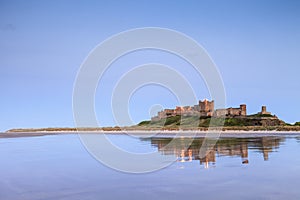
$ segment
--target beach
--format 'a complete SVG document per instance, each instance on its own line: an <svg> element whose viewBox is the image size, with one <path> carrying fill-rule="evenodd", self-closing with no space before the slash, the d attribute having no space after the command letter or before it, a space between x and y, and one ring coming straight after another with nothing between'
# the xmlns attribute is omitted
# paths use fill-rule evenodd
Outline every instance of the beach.
<svg viewBox="0 0 300 200"><path fill-rule="evenodd" d="M183 137L181 136L188 137L205 137L212 133L220 137L245 137L268 136L290 136L288 135L295 136L300 135L300 131L236 131L238 130L226 131L170 131L166 130L158 131L160 130L150 131L137 130L135 131L131 130L129 131L123 130L125 131L46 131L24 132L6 132L0 133L0 138L6 138L29 137L44 136L51 135L55 135L78 134L95 134L118 135L129 135L145 137L145 136L154 137L163 137L174 136Z"/></svg>

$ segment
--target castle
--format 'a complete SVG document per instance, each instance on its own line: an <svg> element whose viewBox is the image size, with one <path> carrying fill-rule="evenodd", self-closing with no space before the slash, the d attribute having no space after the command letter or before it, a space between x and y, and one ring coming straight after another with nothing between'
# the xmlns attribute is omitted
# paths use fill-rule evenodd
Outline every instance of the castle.
<svg viewBox="0 0 300 200"><path fill-rule="evenodd" d="M175 109L165 109L159 112L158 111L158 115L151 118L151 121L158 121L158 120L170 117L179 115L186 116L190 116L209 117L219 117L223 116L230 117L243 117L247 116L247 112L246 105L241 103L240 107L236 108L231 108L233 107L221 109L214 109L214 100L210 101L206 99L202 100L204 101L199 100L198 105L190 106L178 106L177 105ZM272 113L266 111L266 106L262 106L262 111L257 113L262 115L266 114L270 114Z"/></svg>

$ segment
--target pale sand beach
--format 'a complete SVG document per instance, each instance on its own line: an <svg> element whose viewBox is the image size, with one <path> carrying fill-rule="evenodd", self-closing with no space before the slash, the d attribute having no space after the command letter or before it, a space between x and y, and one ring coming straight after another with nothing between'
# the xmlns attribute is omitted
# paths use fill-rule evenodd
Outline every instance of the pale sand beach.
<svg viewBox="0 0 300 200"><path fill-rule="evenodd" d="M183 137L205 137L211 135L209 134L214 134L213 138L214 137L245 137L268 136L290 136L288 135L294 136L300 135L300 131L235 131L237 130L229 131L230 130L224 131L217 131L219 132L213 131L166 131L168 130L160 131L141 131L137 130L135 131L132 130L128 131L47 131L25 132L6 132L0 133L0 138L5 138L28 137L43 136L54 135L77 134L79 135L84 134L96 134L119 135L131 135L137 137L139 136L144 137Z"/></svg>

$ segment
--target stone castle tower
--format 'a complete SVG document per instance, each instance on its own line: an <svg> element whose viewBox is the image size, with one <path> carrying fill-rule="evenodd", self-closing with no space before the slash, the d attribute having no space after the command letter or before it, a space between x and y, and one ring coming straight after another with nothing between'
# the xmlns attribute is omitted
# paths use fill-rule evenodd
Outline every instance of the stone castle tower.
<svg viewBox="0 0 300 200"><path fill-rule="evenodd" d="M204 99L202 102L200 99L199 103L200 113L201 116L212 116L214 111L214 102L213 100L211 101L206 100L208 99Z"/></svg>
<svg viewBox="0 0 300 200"><path fill-rule="evenodd" d="M266 106L262 106L262 109L260 113L259 111L259 114L266 115L271 115L271 112L267 112L267 110Z"/></svg>
<svg viewBox="0 0 300 200"><path fill-rule="evenodd" d="M247 115L246 106L245 104L241 104L240 106L241 112L241 116L246 116Z"/></svg>

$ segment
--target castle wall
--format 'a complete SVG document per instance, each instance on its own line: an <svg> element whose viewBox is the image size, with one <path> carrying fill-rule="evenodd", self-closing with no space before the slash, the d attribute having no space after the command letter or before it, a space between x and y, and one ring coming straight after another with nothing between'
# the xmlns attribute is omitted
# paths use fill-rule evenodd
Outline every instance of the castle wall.
<svg viewBox="0 0 300 200"><path fill-rule="evenodd" d="M228 112L227 109L218 109L214 111L214 116L217 117L226 116Z"/></svg>
<svg viewBox="0 0 300 200"><path fill-rule="evenodd" d="M222 109L218 109L214 111L214 115L215 117L228 116L246 116L247 112L246 111L246 106L247 105L243 104L238 108L232 108Z"/></svg>
<svg viewBox="0 0 300 200"><path fill-rule="evenodd" d="M227 111L228 111L227 114L229 116L240 116L241 114L241 109L239 108L228 108Z"/></svg>

